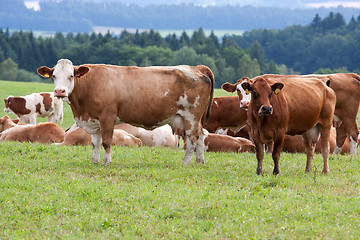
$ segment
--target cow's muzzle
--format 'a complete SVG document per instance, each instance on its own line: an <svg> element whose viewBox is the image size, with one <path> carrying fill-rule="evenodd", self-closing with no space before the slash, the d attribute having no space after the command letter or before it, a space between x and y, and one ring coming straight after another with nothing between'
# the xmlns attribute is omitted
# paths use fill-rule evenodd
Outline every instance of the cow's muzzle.
<svg viewBox="0 0 360 240"><path fill-rule="evenodd" d="M54 96L57 97L61 97L59 98L66 97L67 97L66 92L64 89L58 89L54 90Z"/></svg>
<svg viewBox="0 0 360 240"><path fill-rule="evenodd" d="M249 105L249 102L247 101L240 101L240 108L242 108L247 109Z"/></svg>
<svg viewBox="0 0 360 240"><path fill-rule="evenodd" d="M272 106L261 106L258 112L260 116L264 116L269 115L273 113L273 109Z"/></svg>

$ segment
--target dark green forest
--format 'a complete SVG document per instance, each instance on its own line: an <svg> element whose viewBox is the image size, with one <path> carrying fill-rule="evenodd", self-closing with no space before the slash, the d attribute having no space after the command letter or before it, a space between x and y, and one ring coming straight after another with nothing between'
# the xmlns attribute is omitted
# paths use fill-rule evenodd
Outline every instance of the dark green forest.
<svg viewBox="0 0 360 240"><path fill-rule="evenodd" d="M275 30L259 29L246 32L242 36L237 35L225 36L220 39L212 33L207 37L201 27L189 35L185 31L179 36L174 34L163 37L155 30L132 33L125 30L120 35L87 33L69 33L65 34L58 32L52 37L35 37L32 31L17 31L11 32L7 29L0 29L0 79L19 81L40 81L40 77L36 75L36 69L41 65L54 66L59 58L68 58L76 65L87 63L101 63L131 66L174 65L185 64L192 65L203 64L208 66L213 70L216 80L216 87L220 87L225 82L233 82L244 76L251 77L266 73L291 74L295 73L304 74L308 73L353 72L359 72L360 66L360 16L346 23L342 15L331 13L323 19L316 14L311 24L304 26L294 25L281 30Z"/></svg>

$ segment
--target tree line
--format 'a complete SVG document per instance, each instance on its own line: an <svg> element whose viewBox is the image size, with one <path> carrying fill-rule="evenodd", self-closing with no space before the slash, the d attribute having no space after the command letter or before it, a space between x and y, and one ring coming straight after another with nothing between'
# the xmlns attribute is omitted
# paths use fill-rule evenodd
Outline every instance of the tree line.
<svg viewBox="0 0 360 240"><path fill-rule="evenodd" d="M192 65L203 64L208 66L213 70L216 80L216 87L220 87L225 82L233 82L244 76L251 77L267 73L287 74L302 73L324 73L340 71L359 71L360 32L360 17L354 18L347 24L340 14L331 14L323 19L316 15L312 23L303 27L295 25L288 27L283 30L272 30L260 29L246 32L241 36L237 35L227 36L220 39L212 32L208 37L201 28L188 35L184 30L180 36L173 34L163 37L156 31L152 30L148 31L131 33L125 30L120 35L88 33L71 33L65 34L58 32L52 37L35 37L33 32L21 31L11 32L7 29L0 29L0 79L23 81L40 81L35 71L41 65L54 66L59 58L68 58L76 65L87 63L102 63L129 66L178 65L183 64Z"/></svg>
<svg viewBox="0 0 360 240"><path fill-rule="evenodd" d="M318 14L314 17L312 23L305 26L293 25L288 27L283 30L277 30L259 29L246 32L241 36L234 36L230 37L242 48L247 48L257 41L262 47L265 53L265 58L270 59L278 64L284 64L288 67L296 71L304 74L311 73L321 70L326 72L330 69L340 69L347 71L359 72L360 66L360 15L356 18L353 16L347 24L340 12L335 14L331 12L328 16L321 18Z"/></svg>

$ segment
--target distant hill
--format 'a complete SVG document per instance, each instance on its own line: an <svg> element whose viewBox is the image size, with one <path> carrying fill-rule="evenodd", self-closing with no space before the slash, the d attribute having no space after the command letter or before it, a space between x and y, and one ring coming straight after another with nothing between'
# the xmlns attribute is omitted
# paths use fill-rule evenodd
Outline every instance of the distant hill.
<svg viewBox="0 0 360 240"><path fill-rule="evenodd" d="M332 8L305 8L293 9L294 6L303 5L305 1L293 1L287 0L275 2L288 3L288 8L280 7L262 7L231 5L225 5L217 6L220 0L196 0L194 4L185 4L187 0L178 0L165 1L169 3L179 3L179 5L144 5L155 1L147 0L139 0L135 2L146 6L142 6L131 4L127 4L125 0L118 2L114 1L66 0L59 1L51 0L44 0L39 2L40 9L27 8L22 0L2 0L0 4L0 28L40 31L83 32L92 32L94 26L100 26L137 29L169 29L173 30L194 29L201 27L205 29L250 30L258 28L281 29L294 24L305 25L310 23L317 13L321 17L327 16L331 12L340 12L348 22L352 16L358 17L360 9L356 8L346 8L342 7ZM257 4L268 2L269 4L276 1L257 0ZM228 0L225 2L235 3L240 1ZM207 2L206 6L201 4Z"/></svg>

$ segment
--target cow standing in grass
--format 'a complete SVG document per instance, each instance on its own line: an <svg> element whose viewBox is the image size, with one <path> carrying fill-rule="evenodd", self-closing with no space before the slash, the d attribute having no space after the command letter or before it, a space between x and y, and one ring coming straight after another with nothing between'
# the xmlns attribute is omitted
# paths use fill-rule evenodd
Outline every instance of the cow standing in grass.
<svg viewBox="0 0 360 240"><path fill-rule="evenodd" d="M308 78L300 80L295 78L277 79L277 81L271 80L260 76L242 83L243 79L234 84L227 83L223 85L223 89L232 93L241 86L247 93L251 93L251 100L248 107L248 120L251 131L251 135L254 141L256 148L256 155L258 163L256 174L263 174L263 170L262 166L264 155L264 144L272 140L274 141L272 156L274 163L274 167L273 174L280 174L279 162L285 136L285 134L294 135L298 134L302 135L305 145L307 157L306 171L310 171L312 167L312 162L314 153L315 145L321 134L321 150L324 162L323 173L329 172L328 160L329 152L329 140L336 100L336 96L334 91L317 78Z"/></svg>
<svg viewBox="0 0 360 240"><path fill-rule="evenodd" d="M9 98L4 99L5 107L4 111L15 115L19 118L21 122L30 124L35 125L36 123L37 117L47 117L49 122L57 123L59 122L61 124L63 120L63 103L61 99L54 97L54 93L48 92L44 92L40 93L34 93L29 95L17 97L11 96L7 97Z"/></svg>
<svg viewBox="0 0 360 240"><path fill-rule="evenodd" d="M105 150L103 164L111 163L111 154L110 147L113 133L114 125L123 122L149 129L153 129L168 123L174 129L182 129L186 137L187 147L183 164L189 164L196 148L196 162L204 162L204 135L201 122L201 118L206 115L205 119L209 118L214 88L214 77L212 71L207 67L202 65L194 66L185 66L131 67L97 64L88 64L75 67L69 59L60 59L54 68L44 66L39 68L38 73L42 76L54 79L54 92L56 97L62 98L70 104L76 124L90 134L94 150L92 158L93 163L99 162L101 142Z"/></svg>
<svg viewBox="0 0 360 240"><path fill-rule="evenodd" d="M286 75L268 74L261 76L275 81L278 79L286 79L291 78L300 80L308 78L312 79L316 78L326 83L335 91L336 97L336 103L334 115L333 124L336 129L336 145L334 151L335 154L343 152L342 147L347 148L347 142L344 147L347 137L350 141L350 154L356 154L357 150L357 141L359 134L356 120L360 102L360 75L353 73L337 73L333 74L302 75ZM241 84L238 84L238 93L242 99L240 105L242 107L247 107L251 98L250 94L246 94L241 87ZM245 82L250 79L245 77L238 81Z"/></svg>

